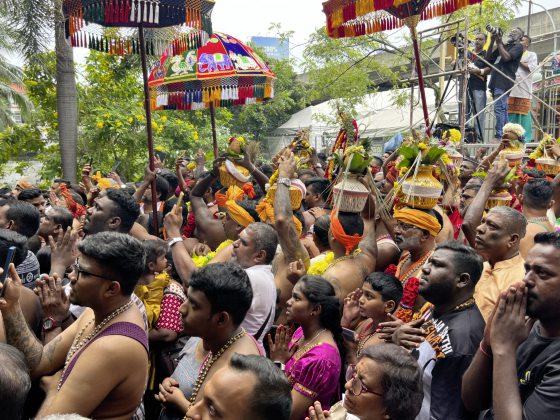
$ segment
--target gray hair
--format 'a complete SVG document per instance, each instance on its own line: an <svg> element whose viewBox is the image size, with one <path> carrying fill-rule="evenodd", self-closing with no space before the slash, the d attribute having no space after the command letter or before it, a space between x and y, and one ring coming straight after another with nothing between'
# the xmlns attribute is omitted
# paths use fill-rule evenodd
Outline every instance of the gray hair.
<svg viewBox="0 0 560 420"><path fill-rule="evenodd" d="M73 413L74 414L52 414L42 418L44 420L89 420L89 418L81 416L81 415Z"/></svg>
<svg viewBox="0 0 560 420"><path fill-rule="evenodd" d="M521 240L525 235L528 222L524 215L518 211L510 207L504 206L498 206L491 209L490 212L499 214L505 222L505 226L509 234L518 234Z"/></svg>
<svg viewBox="0 0 560 420"><path fill-rule="evenodd" d="M255 251L265 250L266 254L265 264L271 264L271 263L275 256L278 244L278 236L276 230L271 226L265 223L260 222L256 222L249 225L246 229L248 229L255 233Z"/></svg>
<svg viewBox="0 0 560 420"><path fill-rule="evenodd" d="M0 343L0 364L3 368L0 371L0 407L2 407L0 411L0 420L11 420L20 418L29 391L31 387L31 380L28 368L24 354L16 348L8 344Z"/></svg>

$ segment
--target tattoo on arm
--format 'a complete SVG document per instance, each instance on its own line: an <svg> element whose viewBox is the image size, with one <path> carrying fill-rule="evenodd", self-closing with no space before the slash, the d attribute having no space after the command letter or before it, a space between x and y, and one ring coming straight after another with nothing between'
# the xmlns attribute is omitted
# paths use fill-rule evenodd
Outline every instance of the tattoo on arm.
<svg viewBox="0 0 560 420"><path fill-rule="evenodd" d="M30 330L20 308L13 313L3 315L6 337L8 344L12 345L24 353L28 366L32 372L39 364L41 360L43 351L43 346Z"/></svg>
<svg viewBox="0 0 560 420"><path fill-rule="evenodd" d="M50 364L52 364L54 360L54 356L56 349L57 345L59 344L62 339L62 336L60 334L57 336L44 347L43 355Z"/></svg>

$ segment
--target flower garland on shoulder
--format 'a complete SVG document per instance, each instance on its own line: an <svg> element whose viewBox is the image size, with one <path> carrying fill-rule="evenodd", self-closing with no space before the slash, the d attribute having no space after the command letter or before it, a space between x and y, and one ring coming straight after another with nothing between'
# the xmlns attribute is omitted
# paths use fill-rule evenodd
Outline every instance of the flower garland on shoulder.
<svg viewBox="0 0 560 420"><path fill-rule="evenodd" d="M205 255L198 256L196 254L192 256L192 259L195 265L199 268L201 268L208 264L216 255L219 251L233 243L233 240L228 239L221 243L216 249L216 250Z"/></svg>
<svg viewBox="0 0 560 420"><path fill-rule="evenodd" d="M321 276L326 270L329 266L334 260L334 254L331 250L325 254L324 258L318 260L313 262L308 269L307 274L312 275Z"/></svg>

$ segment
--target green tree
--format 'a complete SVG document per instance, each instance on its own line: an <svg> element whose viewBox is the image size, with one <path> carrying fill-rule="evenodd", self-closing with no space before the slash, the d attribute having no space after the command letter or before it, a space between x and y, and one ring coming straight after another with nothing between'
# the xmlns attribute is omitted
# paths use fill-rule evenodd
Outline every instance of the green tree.
<svg viewBox="0 0 560 420"><path fill-rule="evenodd" d="M136 57L119 57L92 51L80 73L83 78L78 84L80 111L79 137L77 146L79 167L93 159L94 169L104 173L108 172L117 160L122 162L119 169L126 179L134 180L139 178L147 161L146 129L140 73ZM31 121L23 126L3 132L0 136L10 145L24 144L23 151L37 153L37 159L43 163L41 176L47 180L59 175L61 163L59 154L56 76L56 55L52 52L46 54L25 69L25 85L36 110L32 115ZM200 148L210 151L212 139L208 111L155 111L153 115L154 146L169 152L168 166L173 166L173 159L183 155L193 155ZM228 126L233 114L226 109L221 109L216 112L218 126L227 128L219 130L221 144L225 146L225 141L229 134ZM15 149L11 148L5 153L0 154L0 164L6 162ZM26 162L18 169L23 170Z"/></svg>
<svg viewBox="0 0 560 420"><path fill-rule="evenodd" d="M41 55L37 53L47 51L50 46L54 35L54 41L56 53L56 74L58 122L57 129L64 176L72 180L76 180L76 150L78 115L77 93L72 49L68 44L65 37L65 22L62 12L62 0L0 0L0 13L10 17L11 26L18 34L18 45L29 63L34 63Z"/></svg>
<svg viewBox="0 0 560 420"><path fill-rule="evenodd" d="M298 78L291 61L287 59L267 59L268 64L277 77L274 87L274 98L264 103L230 108L234 116L232 122L231 131L238 134L246 134L249 138L257 141L261 141L275 129L287 121L292 114L302 109L306 103L306 87ZM262 52L258 51L260 55L265 56Z"/></svg>
<svg viewBox="0 0 560 420"><path fill-rule="evenodd" d="M18 106L22 114L22 117L27 117L31 109L31 104L24 92L23 87L22 70L18 67L10 63L4 54L0 54L0 131L5 128L14 124L11 111L11 105L14 104ZM15 53L14 44L15 46L15 35L2 18L0 21L0 50L4 53Z"/></svg>

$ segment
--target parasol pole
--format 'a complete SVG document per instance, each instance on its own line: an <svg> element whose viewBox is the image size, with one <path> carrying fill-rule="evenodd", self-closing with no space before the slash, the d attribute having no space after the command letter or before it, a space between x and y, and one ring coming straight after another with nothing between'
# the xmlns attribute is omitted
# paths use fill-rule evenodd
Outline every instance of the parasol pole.
<svg viewBox="0 0 560 420"><path fill-rule="evenodd" d="M148 82L147 57L144 33L144 28L141 23L138 28L139 32L139 36L141 57L143 79L144 95L144 104L146 115L146 122L149 158L149 167L151 171L155 171L155 165L153 139L152 124L151 114L150 97ZM154 235L159 236L157 209L156 182L155 177L151 184L151 192L153 216Z"/></svg>
<svg viewBox="0 0 560 420"><path fill-rule="evenodd" d="M218 155L218 147L217 138L216 127L215 116L214 103L212 99L210 101L210 107L211 125L212 129L213 145L214 156L216 160L219 156Z"/></svg>
<svg viewBox="0 0 560 420"><path fill-rule="evenodd" d="M421 62L421 56L417 38L417 25L420 19L420 15L413 15L403 19L406 26L410 29L412 39L413 47L415 58L416 70L418 77L418 83L419 89L421 96L424 118L426 126L426 132L429 137L430 133L430 124L425 92L423 75L422 71Z"/></svg>

